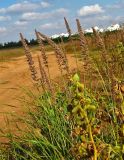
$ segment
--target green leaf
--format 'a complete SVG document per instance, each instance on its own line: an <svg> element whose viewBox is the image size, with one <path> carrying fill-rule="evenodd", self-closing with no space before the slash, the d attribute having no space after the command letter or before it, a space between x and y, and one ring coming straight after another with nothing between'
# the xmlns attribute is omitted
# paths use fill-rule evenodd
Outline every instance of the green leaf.
<svg viewBox="0 0 124 160"><path fill-rule="evenodd" d="M77 73L72 77L74 78L72 78L74 82L79 82L80 80L80 79Z"/></svg>

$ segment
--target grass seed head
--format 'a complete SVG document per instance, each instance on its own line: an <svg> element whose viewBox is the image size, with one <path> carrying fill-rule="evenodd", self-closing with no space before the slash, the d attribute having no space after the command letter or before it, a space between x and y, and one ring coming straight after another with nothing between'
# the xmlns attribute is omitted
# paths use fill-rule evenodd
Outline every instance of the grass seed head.
<svg viewBox="0 0 124 160"><path fill-rule="evenodd" d="M61 48L59 48L57 44L53 42L50 38L43 34L39 32L38 31L39 36L45 38L48 42L53 48L55 52L56 57L60 71L62 72L63 70L67 70L65 71L69 72L69 67L68 66L67 59L65 57L63 52Z"/></svg>
<svg viewBox="0 0 124 160"><path fill-rule="evenodd" d="M88 57L88 47L86 39L83 31L80 23L79 19L76 19L78 31L80 40L80 44L82 52L82 57L85 59L89 58Z"/></svg>
<svg viewBox="0 0 124 160"><path fill-rule="evenodd" d="M39 67L41 76L41 78L40 78L43 89L49 89L52 93L52 89L50 81L44 68L41 62L40 56L38 56Z"/></svg>
<svg viewBox="0 0 124 160"><path fill-rule="evenodd" d="M34 61L33 60L32 55L26 42L26 41L23 36L21 32L20 34L21 40L24 48L25 50L25 52L27 59L30 71L31 71L31 74L32 78L34 81L38 81L37 73L36 69L34 65Z"/></svg>
<svg viewBox="0 0 124 160"><path fill-rule="evenodd" d="M65 24L67 31L69 35L70 40L71 38L72 32L68 22L66 18L64 17Z"/></svg>
<svg viewBox="0 0 124 160"><path fill-rule="evenodd" d="M103 40L99 34L95 29L96 28L92 27L93 32L95 36L97 45L101 52L101 55L104 61L106 62L107 60L107 56L106 58L107 53L105 45Z"/></svg>
<svg viewBox="0 0 124 160"><path fill-rule="evenodd" d="M45 49L43 42L43 41L39 36L38 32L35 30L35 32L39 46L40 46L41 55L43 60L44 66L48 68L48 59L46 54Z"/></svg>

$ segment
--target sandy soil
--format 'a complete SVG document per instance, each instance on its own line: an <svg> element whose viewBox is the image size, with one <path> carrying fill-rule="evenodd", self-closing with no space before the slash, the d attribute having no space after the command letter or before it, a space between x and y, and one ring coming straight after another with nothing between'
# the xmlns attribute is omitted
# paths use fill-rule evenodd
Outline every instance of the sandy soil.
<svg viewBox="0 0 124 160"><path fill-rule="evenodd" d="M22 57L16 58L8 62L1 62L0 65L0 128L5 130L7 132L9 127L8 126L5 120L9 119L10 123L11 122L12 118L10 115L12 113L16 114L17 116L19 115L23 115L23 113L25 110L23 106L19 100L17 99L23 96L24 94L21 88L19 87L26 87L34 89L33 88L33 83L30 76L30 71L29 71L25 56ZM59 76L60 74L56 60L55 56L51 51L48 55L48 59L50 68L50 71L52 79L53 79ZM69 65L70 65L72 69L76 67L75 59L71 56L73 55L68 55L67 57L69 61ZM15 129L12 122L9 125L14 131ZM37 60L37 54L34 55L34 61L37 62ZM36 62L36 66L38 66L38 65Z"/></svg>

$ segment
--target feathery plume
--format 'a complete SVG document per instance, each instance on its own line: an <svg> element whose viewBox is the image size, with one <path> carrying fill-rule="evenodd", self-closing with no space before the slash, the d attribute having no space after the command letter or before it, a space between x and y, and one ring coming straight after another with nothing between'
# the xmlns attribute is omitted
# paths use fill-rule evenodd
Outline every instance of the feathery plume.
<svg viewBox="0 0 124 160"><path fill-rule="evenodd" d="M43 66L42 65L41 60L39 55L38 57L39 67L41 76L40 80L41 80L42 87L43 89L48 88L52 93L52 89L50 81L47 75Z"/></svg>
<svg viewBox="0 0 124 160"><path fill-rule="evenodd" d="M95 28L92 27L93 32L96 38L97 45L101 51L101 54L104 61L107 62L107 56L106 58L107 53L103 39L101 38L99 34L95 29Z"/></svg>
<svg viewBox="0 0 124 160"><path fill-rule="evenodd" d="M68 22L66 18L64 17L65 24L67 31L69 35L69 40L70 40L72 44L71 43L72 47L72 48L74 52L74 56L76 60L76 66L78 71L78 59L75 47L73 41L72 36L71 38L72 32Z"/></svg>
<svg viewBox="0 0 124 160"><path fill-rule="evenodd" d="M83 60L87 60L89 55L88 53L89 51L88 52L88 47L86 39L84 35L84 33L81 26L79 19L76 19L78 31L80 40L80 44L82 52L82 56Z"/></svg>
<svg viewBox="0 0 124 160"><path fill-rule="evenodd" d="M37 38L38 43L40 47L41 54L43 61L45 67L48 68L48 58L46 54L43 42L41 38L40 39L38 33L35 29L35 33Z"/></svg>
<svg viewBox="0 0 124 160"><path fill-rule="evenodd" d="M65 24L67 31L69 35L69 39L71 39L72 32L68 22L66 18L64 17Z"/></svg>
<svg viewBox="0 0 124 160"><path fill-rule="evenodd" d="M54 48L55 52L55 53L59 67L60 71L63 72L61 71L66 70L68 74L69 70L69 69L66 59L65 59L63 51L53 42L50 38L43 34L39 32L38 31L39 37L42 37L46 39L50 45Z"/></svg>
<svg viewBox="0 0 124 160"><path fill-rule="evenodd" d="M29 66L29 70L30 68L32 78L34 81L38 81L37 73L36 69L34 65L34 62L32 58L32 55L26 42L26 41L23 36L22 33L20 33L21 41L25 50L25 52Z"/></svg>
<svg viewBox="0 0 124 160"><path fill-rule="evenodd" d="M115 83L114 68L114 64L113 63L110 65L108 64L107 51L103 40L100 36L98 32L93 28L92 27L93 31L93 32L96 37L96 41L99 48L101 52L101 58L103 59L103 63L104 63L106 69L105 73L109 79L110 83L111 81L112 87L112 96L114 91L113 90L113 86Z"/></svg>
<svg viewBox="0 0 124 160"><path fill-rule="evenodd" d="M64 45L63 37L62 36L60 37L62 48L65 60L67 64L68 65L68 61L65 48ZM70 66L68 66L68 67L69 67Z"/></svg>

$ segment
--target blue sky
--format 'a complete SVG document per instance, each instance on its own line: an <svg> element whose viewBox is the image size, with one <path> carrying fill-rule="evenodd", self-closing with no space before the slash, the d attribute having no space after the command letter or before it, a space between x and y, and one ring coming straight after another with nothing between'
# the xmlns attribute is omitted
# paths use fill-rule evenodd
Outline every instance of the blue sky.
<svg viewBox="0 0 124 160"><path fill-rule="evenodd" d="M64 24L63 17L65 16L68 20L74 32L76 31L76 28L75 19L78 18L80 19L82 26L82 27L87 28L94 26L105 27L112 24L124 22L123 7L124 9L124 0L0 0L0 43L11 41L15 41L19 40L19 33L22 32L25 36L25 37L29 39L34 38L34 29L36 29L43 33L47 34L48 35L52 35L56 33L61 33L66 31Z"/></svg>

